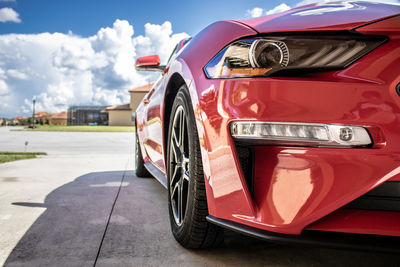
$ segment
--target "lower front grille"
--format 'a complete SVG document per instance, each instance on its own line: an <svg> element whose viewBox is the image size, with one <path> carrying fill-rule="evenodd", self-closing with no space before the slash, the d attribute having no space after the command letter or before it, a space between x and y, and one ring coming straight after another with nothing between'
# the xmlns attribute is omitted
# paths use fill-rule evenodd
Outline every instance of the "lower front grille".
<svg viewBox="0 0 400 267"><path fill-rule="evenodd" d="M400 211L400 182L395 181L391 182L386 182L367 193L351 202L343 208L374 210L395 211Z"/></svg>
<svg viewBox="0 0 400 267"><path fill-rule="evenodd" d="M254 169L254 152L251 146L240 144L236 142L235 141L236 153L238 158L241 166L242 172L246 181L247 186L252 197L254 197L254 181L253 177Z"/></svg>

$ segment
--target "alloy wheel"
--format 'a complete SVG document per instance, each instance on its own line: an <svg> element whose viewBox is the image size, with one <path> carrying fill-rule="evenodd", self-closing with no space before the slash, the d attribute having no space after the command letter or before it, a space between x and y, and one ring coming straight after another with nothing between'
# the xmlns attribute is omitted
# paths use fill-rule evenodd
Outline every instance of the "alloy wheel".
<svg viewBox="0 0 400 267"><path fill-rule="evenodd" d="M189 156L188 129L186 119L186 113L183 106L179 106L176 110L174 115L172 128L172 132L170 136L170 161L169 172L170 181L169 179L170 203L172 209L175 222L178 226L181 226L184 220L186 214L186 210L188 205L189 195L190 174L189 173L190 167Z"/></svg>

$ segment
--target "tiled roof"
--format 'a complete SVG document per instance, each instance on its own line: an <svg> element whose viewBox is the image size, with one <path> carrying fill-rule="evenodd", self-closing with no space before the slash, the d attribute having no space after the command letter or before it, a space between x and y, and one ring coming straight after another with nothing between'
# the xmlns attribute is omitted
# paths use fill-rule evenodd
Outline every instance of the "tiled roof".
<svg viewBox="0 0 400 267"><path fill-rule="evenodd" d="M112 110L132 110L130 109L130 105L129 103L127 104L121 105L111 106L106 108L107 111Z"/></svg>
<svg viewBox="0 0 400 267"><path fill-rule="evenodd" d="M67 119L67 113L66 111L62 111L64 112L55 113L51 115L51 119Z"/></svg>
<svg viewBox="0 0 400 267"><path fill-rule="evenodd" d="M41 118L50 116L51 115L47 112L43 112L43 111L41 112L36 112L34 115L35 118Z"/></svg>
<svg viewBox="0 0 400 267"><path fill-rule="evenodd" d="M17 116L12 118L14 120L21 120L25 119L25 118L21 116Z"/></svg>
<svg viewBox="0 0 400 267"><path fill-rule="evenodd" d="M152 87L154 83L154 82L150 83L149 84L134 88L130 89L129 92L148 92Z"/></svg>

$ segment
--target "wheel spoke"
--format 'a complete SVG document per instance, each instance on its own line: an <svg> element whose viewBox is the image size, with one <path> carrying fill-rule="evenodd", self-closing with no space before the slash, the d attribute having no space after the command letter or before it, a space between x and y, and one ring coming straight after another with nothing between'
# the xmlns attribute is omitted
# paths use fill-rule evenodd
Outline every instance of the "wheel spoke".
<svg viewBox="0 0 400 267"><path fill-rule="evenodd" d="M180 193L178 191L179 187L178 183L176 183L173 188L171 194L171 198L175 199L175 195Z"/></svg>
<svg viewBox="0 0 400 267"><path fill-rule="evenodd" d="M187 181L187 182L191 181L189 179L189 171L187 170L188 171L184 171L182 179Z"/></svg>
<svg viewBox="0 0 400 267"><path fill-rule="evenodd" d="M181 177L179 170L181 169L177 166L175 166L173 172L171 176L170 182L171 186L175 186L179 181L180 179L180 175Z"/></svg>
<svg viewBox="0 0 400 267"><path fill-rule="evenodd" d="M184 143L185 127L185 118L183 110L180 115L179 127L180 129L179 145L183 148Z"/></svg>
<svg viewBox="0 0 400 267"><path fill-rule="evenodd" d="M181 223L183 219L183 214L182 201L183 195L182 188L183 190L182 183L179 183L178 188L178 219L179 223Z"/></svg>
<svg viewBox="0 0 400 267"><path fill-rule="evenodd" d="M179 146L179 141L177 140L176 133L174 130L173 133L172 144L172 148L175 158L177 164L178 162L179 157L180 159L181 154L181 150Z"/></svg>

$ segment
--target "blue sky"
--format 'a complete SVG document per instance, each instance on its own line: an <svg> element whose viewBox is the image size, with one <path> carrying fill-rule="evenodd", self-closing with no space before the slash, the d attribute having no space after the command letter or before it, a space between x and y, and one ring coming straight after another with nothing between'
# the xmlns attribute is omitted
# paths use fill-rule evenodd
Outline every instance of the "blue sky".
<svg viewBox="0 0 400 267"><path fill-rule="evenodd" d="M101 27L110 26L117 19L123 19L129 21L135 28L136 34L143 34L143 27L145 23L161 24L165 21L170 21L175 32L185 32L192 35L214 21L228 19L241 19L246 18L246 11L255 7L261 7L265 9L271 9L284 2L291 6L298 2L293 0L283 1L271 0L267 1L257 0L226 0L178 1L145 0L141 1L127 0L119 0L115 1L109 0L18 0L12 1L0 2L0 8L5 7L13 8L20 16L21 23L12 23L0 24L0 34L9 33L25 33L58 32L66 33L70 30L74 33L83 36L89 36L95 34Z"/></svg>
<svg viewBox="0 0 400 267"><path fill-rule="evenodd" d="M299 5L312 3L317 0L272 0L268 1L254 0L240 0L165 1L153 0L132 1L126 0L113 1L109 0L0 0L0 117L29 116L31 112L32 97L36 97L36 110L54 113L66 110L71 105L117 105L129 102L128 89L151 82L157 78L157 74L151 73L135 72L134 63L139 56L158 54L164 63L178 41L189 36L193 36L206 26L218 20L235 19L243 19L282 12ZM396 3L400 0L369 0Z"/></svg>

